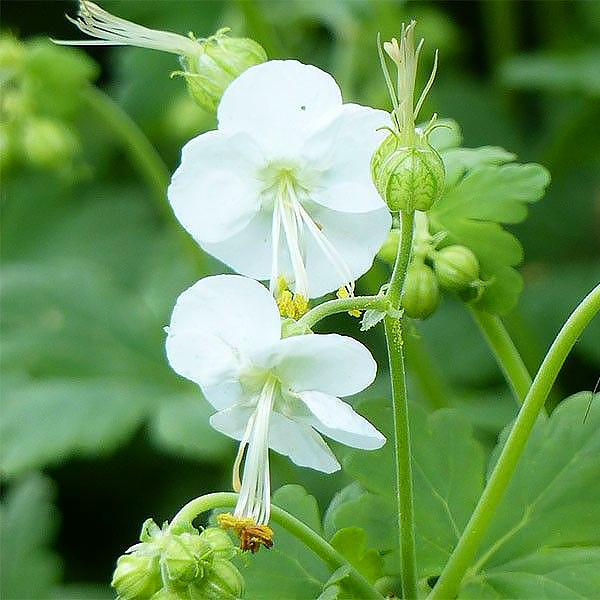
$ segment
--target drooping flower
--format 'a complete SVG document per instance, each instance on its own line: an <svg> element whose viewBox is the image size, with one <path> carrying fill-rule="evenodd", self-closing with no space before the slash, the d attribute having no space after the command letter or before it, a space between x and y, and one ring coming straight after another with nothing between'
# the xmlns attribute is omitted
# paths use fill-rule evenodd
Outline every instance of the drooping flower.
<svg viewBox="0 0 600 600"><path fill-rule="evenodd" d="M173 312L166 343L168 360L176 372L198 384L206 398L218 411L209 419L212 427L241 442L233 471L233 487L241 493L233 515L232 526L249 541L245 549L256 551L259 542L269 546L270 538L266 527L270 514L269 448L290 457L295 464L328 473L340 469L337 460L322 438L320 433L347 445L364 449L377 449L385 442L384 436L339 397L354 394L369 386L376 374L376 364L368 350L354 339L336 334L312 334L281 338L281 321L275 300L266 288L254 280L236 275L220 275L202 279L179 296ZM241 482L239 472L245 452L245 461Z"/></svg>
<svg viewBox="0 0 600 600"><path fill-rule="evenodd" d="M235 79L225 92L218 109L218 129L196 137L183 148L181 164L173 176L168 195L176 215L183 226L204 249L243 275L270 282L270 291L275 294L282 277L300 299L317 297L344 286L352 293L354 280L367 271L388 233L391 219L371 180L369 159L385 135L377 129L390 123L388 113L355 104L343 104L340 91L334 79L320 69L291 60L268 62L252 67Z"/></svg>
<svg viewBox="0 0 600 600"><path fill-rule="evenodd" d="M174 73L185 77L189 92L196 102L207 111L215 110L225 90L232 80L250 66L263 62L268 58L264 50L255 40L227 36L228 28L221 29L210 37L197 39L191 34L187 37L175 33L150 29L111 14L89 0L80 0L77 20L67 16L82 32L99 39L85 40L54 40L61 45L128 45L158 50L178 55L184 71Z"/></svg>

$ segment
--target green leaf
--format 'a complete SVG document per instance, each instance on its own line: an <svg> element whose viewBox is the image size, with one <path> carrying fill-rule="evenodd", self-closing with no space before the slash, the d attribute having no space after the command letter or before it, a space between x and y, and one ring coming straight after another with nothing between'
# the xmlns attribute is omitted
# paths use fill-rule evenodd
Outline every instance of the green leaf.
<svg viewBox="0 0 600 600"><path fill-rule="evenodd" d="M456 411L445 409L429 415L419 406L411 405L409 413L413 462L414 498L419 572L421 576L437 575L447 560L475 505L482 487L484 470L482 449L473 437L470 423ZM360 520L354 524L381 536L382 543L372 546L381 550L394 550L397 546L395 517L394 466L391 425L393 421L390 402L367 402L360 411L386 435L388 442L382 449L371 452L351 452L344 463L344 468L378 499L363 496L356 504L362 505L375 512L367 522L369 529ZM388 508L388 514L380 514L384 501ZM377 519L378 529L373 529L373 519Z"/></svg>
<svg viewBox="0 0 600 600"><path fill-rule="evenodd" d="M475 564L463 584L464 598L596 598L600 583L600 440L600 412L594 404L585 423L583 419L591 397L588 392L582 392L563 401L547 421L538 421L481 547ZM491 469L507 436L507 429L489 464ZM594 402L600 401L600 394L596 394Z"/></svg>
<svg viewBox="0 0 600 600"><path fill-rule="evenodd" d="M34 473L9 489L2 507L1 532L2 543L0 547L2 568L0 572L0 597L12 600L42 600L50 597L53 586L58 582L60 575L60 564L58 558L50 551L49 546L53 539L56 526L56 513L52 503L54 495L53 486L49 479Z"/></svg>
<svg viewBox="0 0 600 600"><path fill-rule="evenodd" d="M540 200L549 181L549 174L542 166L534 164L487 164L472 162L473 166L456 182L450 181L441 198L428 213L432 232L446 232L445 244L459 244L469 247L478 257L481 269L481 278L489 283L478 303L478 307L493 313L504 313L515 304L522 285L521 276L512 268L522 261L522 249L517 239L501 228L500 224L514 224L523 220L527 213L526 204ZM497 161L501 159L497 149L479 149L480 158ZM449 150L450 156L456 155L457 150Z"/></svg>
<svg viewBox="0 0 600 600"><path fill-rule="evenodd" d="M481 270L481 278L488 283L478 303L479 307L493 313L504 313L514 306L522 287L521 277L513 268L520 263L523 257L522 249L517 239L501 228L500 224L512 224L521 222L527 215L527 204L540 200L550 179L548 171L538 164L514 164L515 155L499 147L487 146L472 149L459 147L461 140L460 129L454 121L444 120L450 129L441 128L433 131L430 141L441 153L446 169L446 185L443 195L428 213L432 233L443 232L447 234L443 244L459 244L469 247L479 258Z"/></svg>
<svg viewBox="0 0 600 600"><path fill-rule="evenodd" d="M2 470L4 474L12 475L34 468L57 463L71 456L104 454L115 449L136 430L155 402L155 392L150 386L111 379L91 379L82 381L68 380L51 380L23 385L7 392L0 418L0 438L2 442Z"/></svg>
<svg viewBox="0 0 600 600"><path fill-rule="evenodd" d="M318 597L330 575L328 568L315 554L296 538L277 525L271 524L274 532L274 546L271 550L262 549L255 555L242 557L241 565L242 573L246 582L246 597L255 600L273 598L275 589L277 597L292 600L304 600ZM273 494L272 502L293 515L317 532L321 532L320 518L316 500L299 485L288 485L281 488Z"/></svg>
<svg viewBox="0 0 600 600"><path fill-rule="evenodd" d="M343 555L349 563L371 583L373 583L383 575L383 561L380 555L376 552L372 550L366 550L366 533L361 529L357 527L350 527L339 530L330 541L331 545Z"/></svg>

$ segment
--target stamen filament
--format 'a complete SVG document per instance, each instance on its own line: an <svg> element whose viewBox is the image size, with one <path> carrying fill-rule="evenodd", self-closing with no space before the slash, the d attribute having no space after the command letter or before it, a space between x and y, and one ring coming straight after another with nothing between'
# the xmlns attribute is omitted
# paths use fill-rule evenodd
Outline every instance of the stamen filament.
<svg viewBox="0 0 600 600"><path fill-rule="evenodd" d="M271 377L264 385L258 400L256 408L248 424L249 431L248 440L248 449L245 461L239 499L234 512L234 518L252 518L257 525L266 525L270 517L270 494L269 449L268 438L270 417L274 402L276 379ZM243 440L240 446L239 458L242 447L245 444Z"/></svg>

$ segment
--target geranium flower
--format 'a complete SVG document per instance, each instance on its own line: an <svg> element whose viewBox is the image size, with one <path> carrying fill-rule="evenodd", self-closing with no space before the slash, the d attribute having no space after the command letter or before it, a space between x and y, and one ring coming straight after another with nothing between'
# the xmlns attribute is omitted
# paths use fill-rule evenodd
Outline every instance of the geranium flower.
<svg viewBox="0 0 600 600"><path fill-rule="evenodd" d="M376 364L369 351L356 340L336 334L312 334L281 338L281 320L274 298L264 286L254 280L236 275L220 275L202 279L179 296L173 312L166 343L168 360L176 372L199 385L206 398L218 411L210 418L211 426L241 443L233 471L233 485L240 495L233 517L261 526L267 524L270 514L269 448L288 456L298 465L330 473L340 468L337 460L322 438L320 433L347 445L364 449L377 449L385 442L385 437L337 396L353 395L371 384L376 374ZM247 451L241 484L239 470L246 447Z"/></svg>
<svg viewBox="0 0 600 600"><path fill-rule="evenodd" d="M198 136L183 147L181 164L174 175L167 195L180 222L202 247L241 274L260 280L270 280L270 291L275 294L281 277L302 298L317 297L344 286L352 293L354 280L368 270L376 253L385 241L391 222L389 213L371 181L370 158L386 134L376 129L391 123L388 113L355 104L343 104L340 91L334 79L320 69L291 60L267 62L250 68L232 82L225 92L218 109L218 129Z"/></svg>

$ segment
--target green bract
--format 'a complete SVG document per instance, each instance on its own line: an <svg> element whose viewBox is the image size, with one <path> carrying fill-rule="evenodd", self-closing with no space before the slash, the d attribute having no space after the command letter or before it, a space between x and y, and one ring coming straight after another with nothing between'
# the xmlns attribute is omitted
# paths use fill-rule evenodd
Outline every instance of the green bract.
<svg viewBox="0 0 600 600"><path fill-rule="evenodd" d="M117 593L119 600L140 600L149 598L160 589L161 585L160 571L158 559L158 556L147 556L131 554L119 557L116 568L114 572L111 584Z"/></svg>
<svg viewBox="0 0 600 600"><path fill-rule="evenodd" d="M410 265L407 271L405 283L401 302L401 306L409 317L423 319L431 315L437 307L440 297L437 279L432 269L421 262L417 262Z"/></svg>
<svg viewBox="0 0 600 600"><path fill-rule="evenodd" d="M268 59L261 45L251 39L230 37L226 35L227 28L204 40L198 40L198 54L181 57L186 70L181 74L185 77L189 92L195 101L204 109L210 112L215 112L225 90L234 79L251 66L262 63Z"/></svg>
<svg viewBox="0 0 600 600"><path fill-rule="evenodd" d="M373 181L378 191L392 212L420 210L424 211L429 210L441 193L444 185L444 166L441 158L435 149L429 145L425 138L421 137L417 145L413 146L403 146L397 134L392 133L383 142L373 156L371 163L371 172Z"/></svg>

